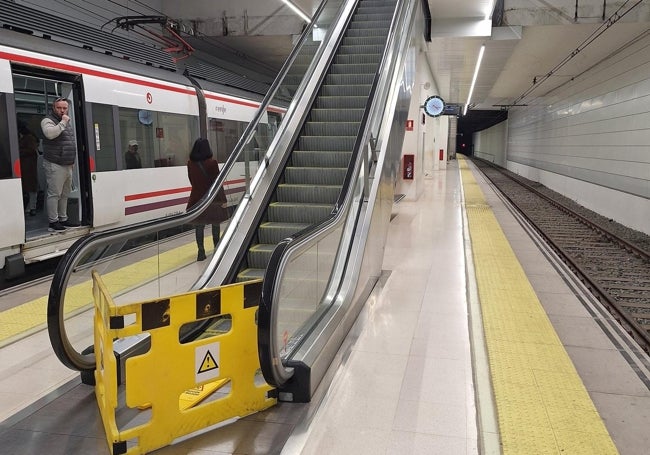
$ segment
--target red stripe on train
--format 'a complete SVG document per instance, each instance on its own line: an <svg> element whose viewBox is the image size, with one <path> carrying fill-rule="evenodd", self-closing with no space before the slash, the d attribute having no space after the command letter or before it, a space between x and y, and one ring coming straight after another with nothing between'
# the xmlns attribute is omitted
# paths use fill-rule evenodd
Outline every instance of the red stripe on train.
<svg viewBox="0 0 650 455"><path fill-rule="evenodd" d="M46 59L31 57L5 52L0 52L0 58L26 64L42 66L68 72L80 73L134 84L187 94L194 95L196 91L185 88L172 86L154 82L146 81L132 77L124 76L113 74L103 71L86 68L70 64L51 61Z"/></svg>
<svg viewBox="0 0 650 455"><path fill-rule="evenodd" d="M125 208L125 215L130 215L159 209L179 205L185 205L190 196L186 197L171 199L128 207ZM240 193L244 191L244 187L232 187L225 190L226 195L237 193ZM152 193L142 193L145 194L154 194ZM175 193L180 191L171 191ZM165 193L163 192L155 192L158 193ZM129 200L135 200L134 198Z"/></svg>
<svg viewBox="0 0 650 455"><path fill-rule="evenodd" d="M184 197L182 198L172 199L156 202L139 205L125 208L125 215L129 215L155 210L157 209L186 204L189 197Z"/></svg>
<svg viewBox="0 0 650 455"><path fill-rule="evenodd" d="M127 195L123 198L125 202L162 196L174 194L191 191L191 187L184 187L178 188L142 193ZM225 185L232 185L245 182L245 179L236 179L225 182ZM239 188L228 188L224 191L228 194L239 191Z"/></svg>
<svg viewBox="0 0 650 455"><path fill-rule="evenodd" d="M127 195L124 197L124 201L130 201L150 198L186 192L190 192L192 187L183 187L181 188L176 188L165 190L156 191L150 192Z"/></svg>
<svg viewBox="0 0 650 455"><path fill-rule="evenodd" d="M6 52L0 51L0 58L5 60L55 69L68 72L84 74L148 87L191 95L195 95L195 90L182 87L175 87L170 85L149 81L142 80L134 77L119 75L66 63L57 62L41 58L32 57ZM249 107L258 107L261 104L247 101L208 94L205 95L209 98ZM269 108L270 111L284 112L284 110Z"/></svg>

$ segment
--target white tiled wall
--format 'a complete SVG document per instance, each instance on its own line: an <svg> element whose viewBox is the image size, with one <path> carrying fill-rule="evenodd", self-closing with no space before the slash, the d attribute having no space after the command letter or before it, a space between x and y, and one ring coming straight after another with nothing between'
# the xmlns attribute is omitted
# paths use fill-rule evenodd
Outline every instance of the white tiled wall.
<svg viewBox="0 0 650 455"><path fill-rule="evenodd" d="M504 121L492 127L474 134L473 142L474 144L474 155L480 158L494 163L502 167L506 167L506 147L508 126L508 122Z"/></svg>
<svg viewBox="0 0 650 455"><path fill-rule="evenodd" d="M633 228L650 233L650 33L646 35L563 86L524 108L512 109L509 113L508 130L507 167L526 177L536 180L589 208Z"/></svg>

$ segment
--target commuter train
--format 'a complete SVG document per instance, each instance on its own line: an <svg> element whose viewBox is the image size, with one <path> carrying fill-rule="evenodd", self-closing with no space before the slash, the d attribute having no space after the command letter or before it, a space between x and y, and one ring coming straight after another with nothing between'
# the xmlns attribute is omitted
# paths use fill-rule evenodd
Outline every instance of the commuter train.
<svg viewBox="0 0 650 455"><path fill-rule="evenodd" d="M84 234L184 212L190 189L186 165L192 143L199 135L199 122L205 122L208 137L219 162L223 163L259 107L262 96L238 89L203 81L195 88L194 81L176 72L132 62L112 56L60 44L18 33L0 30L0 192L2 199L0 214L0 264L8 278L23 273L24 264L62 255L73 242ZM67 98L76 136L77 158L74 168L73 190L68 201L68 218L81 227L60 232L50 232L45 205L46 184L42 167L42 142L38 148L35 166L21 149L21 139L27 129L42 141L40 122L57 98ZM267 110L251 146L266 148L282 116L283 108L275 107ZM127 170L125 155L130 141L136 141L142 167ZM228 175L226 190L231 194L243 191L243 180ZM203 92L206 120L200 107L199 91ZM36 196L36 208L32 209L27 199Z"/></svg>

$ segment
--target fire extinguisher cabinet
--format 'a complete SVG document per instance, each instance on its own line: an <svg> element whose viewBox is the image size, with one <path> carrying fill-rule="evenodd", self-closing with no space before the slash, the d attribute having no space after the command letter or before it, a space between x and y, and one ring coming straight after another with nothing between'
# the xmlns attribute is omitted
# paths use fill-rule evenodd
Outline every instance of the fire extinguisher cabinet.
<svg viewBox="0 0 650 455"><path fill-rule="evenodd" d="M414 176L414 154L405 154L403 157L403 180L413 180Z"/></svg>

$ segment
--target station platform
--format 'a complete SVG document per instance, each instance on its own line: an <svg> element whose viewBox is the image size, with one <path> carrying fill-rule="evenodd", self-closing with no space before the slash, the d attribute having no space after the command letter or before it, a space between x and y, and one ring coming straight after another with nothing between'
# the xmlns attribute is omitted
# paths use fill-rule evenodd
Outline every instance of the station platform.
<svg viewBox="0 0 650 455"><path fill-rule="evenodd" d="M155 454L451 454L647 454L650 441L650 360L504 202L466 159L450 160L446 170L436 171L424 179L424 190L416 202L404 200L394 206L384 256L382 275L311 403L305 404L281 403L267 410L156 451ZM46 331L36 328L30 336L0 347L0 446L9 453L36 453L47 441L48 454L109 453L91 386L81 385L77 374L60 365L51 350ZM36 287L26 290L35 298L42 291ZM92 339L92 327L79 334Z"/></svg>
<svg viewBox="0 0 650 455"><path fill-rule="evenodd" d="M535 236L522 224L469 161L461 158L425 180L424 192L416 202L403 201L395 206L384 257L386 275L369 300L352 330L340 367L311 423L285 446L284 454L521 454L646 454L649 442L650 406L649 359Z"/></svg>

